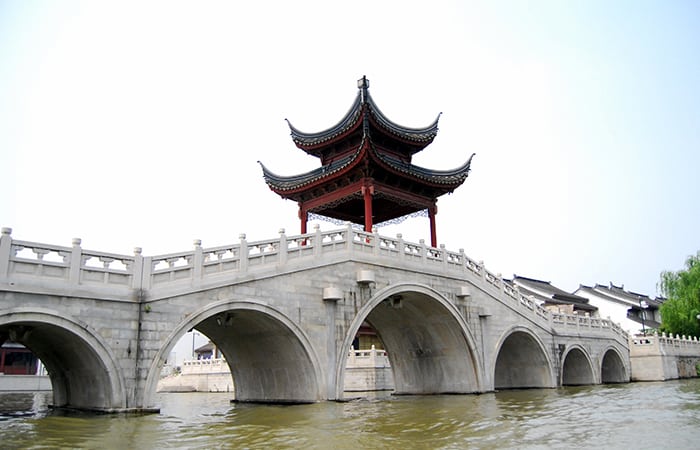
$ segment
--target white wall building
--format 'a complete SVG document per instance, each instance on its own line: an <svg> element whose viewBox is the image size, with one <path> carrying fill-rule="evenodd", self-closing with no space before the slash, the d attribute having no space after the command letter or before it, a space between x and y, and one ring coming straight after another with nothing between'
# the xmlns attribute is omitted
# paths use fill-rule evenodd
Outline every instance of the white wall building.
<svg viewBox="0 0 700 450"><path fill-rule="evenodd" d="M659 327L661 322L659 307L664 299L660 298L651 299L649 296L624 290L624 286L616 286L611 283L607 286L599 284L591 286L580 285L573 295L589 298L589 304L598 307L600 317L609 318L613 321L620 324L622 328L631 334L638 334L650 329L655 329Z"/></svg>

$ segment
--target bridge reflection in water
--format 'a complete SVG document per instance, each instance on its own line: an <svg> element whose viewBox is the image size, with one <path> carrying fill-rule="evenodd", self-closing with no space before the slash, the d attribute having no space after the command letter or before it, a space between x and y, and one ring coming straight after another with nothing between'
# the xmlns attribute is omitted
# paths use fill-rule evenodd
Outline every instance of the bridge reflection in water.
<svg viewBox="0 0 700 450"><path fill-rule="evenodd" d="M496 389L557 387L572 384L620 383L630 380L628 335L612 322L595 317L551 313L520 293L517 288L460 252L366 232L349 227L288 237L282 229L278 238L250 243L243 234L237 244L204 249L198 240L190 251L151 257L142 255L138 248L132 256L84 250L78 238L68 247L14 240L9 229L3 228L0 243L0 340L8 339L26 345L44 362L52 378L54 405L111 412L139 410L155 406L154 395L162 366L177 341L191 328L206 335L220 348L226 360L237 362L231 367L238 401L292 403L343 399L347 355L360 326L366 322L378 332L387 351L397 394L485 393Z"/></svg>

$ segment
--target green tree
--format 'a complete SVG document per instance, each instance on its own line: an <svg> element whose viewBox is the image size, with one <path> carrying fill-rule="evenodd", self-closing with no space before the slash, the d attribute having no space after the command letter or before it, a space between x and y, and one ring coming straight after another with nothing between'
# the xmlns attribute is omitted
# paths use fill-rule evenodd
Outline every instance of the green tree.
<svg viewBox="0 0 700 450"><path fill-rule="evenodd" d="M700 313L700 251L694 256L689 256L685 264L685 269L676 272L670 271L663 271L658 286L663 296L668 299L660 307L662 319L661 330L674 335L700 336L700 322L697 317Z"/></svg>

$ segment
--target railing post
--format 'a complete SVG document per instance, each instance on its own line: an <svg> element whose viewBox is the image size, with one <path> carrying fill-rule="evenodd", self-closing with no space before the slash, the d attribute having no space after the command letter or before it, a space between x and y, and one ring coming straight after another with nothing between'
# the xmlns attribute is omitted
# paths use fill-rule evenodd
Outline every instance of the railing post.
<svg viewBox="0 0 700 450"><path fill-rule="evenodd" d="M421 247L421 258L424 265L426 264L427 260L427 247L424 239L421 239L420 238L419 243Z"/></svg>
<svg viewBox="0 0 700 450"><path fill-rule="evenodd" d="M354 366L356 357L354 346L351 345L350 351L348 356L349 358L349 363Z"/></svg>
<svg viewBox="0 0 700 450"><path fill-rule="evenodd" d="M280 228L279 231L280 237L278 250L279 258L279 265L285 265L287 261L288 253L288 243L284 228Z"/></svg>
<svg viewBox="0 0 700 450"><path fill-rule="evenodd" d="M313 246L313 251L314 257L320 257L322 252L322 235L319 224L315 224L314 227L315 233L312 244Z"/></svg>
<svg viewBox="0 0 700 450"><path fill-rule="evenodd" d="M397 233L396 238L397 236L398 244L398 255L399 259L404 259L406 250L405 246L405 242L404 242L402 233Z"/></svg>
<svg viewBox="0 0 700 450"><path fill-rule="evenodd" d="M352 225L350 221L346 222L346 240L347 250L349 251L353 251L354 249L354 235Z"/></svg>
<svg viewBox="0 0 700 450"><path fill-rule="evenodd" d="M12 229L8 227L3 227L0 232L0 279L4 279L8 278L10 261L12 239L11 235Z"/></svg>
<svg viewBox="0 0 700 450"><path fill-rule="evenodd" d="M82 263L82 250L80 246L81 242L81 238L74 238L72 241L72 250L71 254L70 263L69 282L72 284L79 284L80 278L80 274Z"/></svg>
<svg viewBox="0 0 700 450"><path fill-rule="evenodd" d="M134 263L131 269L132 271L132 288L136 290L140 290L144 289L144 277L143 279L144 271L144 259L142 255L142 247L135 247L133 251L134 251Z"/></svg>
<svg viewBox="0 0 700 450"><path fill-rule="evenodd" d="M460 248L459 251L460 257L459 255L460 260L460 264L463 271L466 271L467 269L467 259L464 248Z"/></svg>
<svg viewBox="0 0 700 450"><path fill-rule="evenodd" d="M446 249L445 244L440 244L440 251L441 255L442 263L443 268L446 269L448 265L447 257L447 253Z"/></svg>
<svg viewBox="0 0 700 450"><path fill-rule="evenodd" d="M478 265L480 270L480 274L483 281L486 281L487 276L486 273L485 264L483 260L479 260Z"/></svg>
<svg viewBox="0 0 700 450"><path fill-rule="evenodd" d="M141 288L146 290L151 288L152 282L152 276L154 268L153 257L149 256L147 257L143 257L143 268Z"/></svg>
<svg viewBox="0 0 700 450"><path fill-rule="evenodd" d="M240 272L246 272L248 268L248 262L249 264L248 257L249 251L246 239L246 234L244 233L239 234L240 244L239 256L240 260Z"/></svg>
<svg viewBox="0 0 700 450"><path fill-rule="evenodd" d="M195 239L193 242L194 246L193 265L193 277L192 284L194 288L199 288L201 285L202 276L203 272L203 252L200 239Z"/></svg>
<svg viewBox="0 0 700 450"><path fill-rule="evenodd" d="M373 254L375 255L379 255L380 253L380 244L381 244L379 236L377 227L376 226L372 228L373 250Z"/></svg>

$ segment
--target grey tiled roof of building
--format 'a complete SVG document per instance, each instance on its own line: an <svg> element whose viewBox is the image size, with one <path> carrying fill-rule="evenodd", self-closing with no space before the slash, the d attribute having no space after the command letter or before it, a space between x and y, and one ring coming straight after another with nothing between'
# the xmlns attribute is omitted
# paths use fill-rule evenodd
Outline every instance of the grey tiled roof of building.
<svg viewBox="0 0 700 450"><path fill-rule="evenodd" d="M525 295L531 295L541 301L551 304L572 304L576 309L580 309L586 311L597 311L596 307L589 304L588 299L567 292L553 285L548 281L544 281L526 277L514 275L512 283L518 286Z"/></svg>

